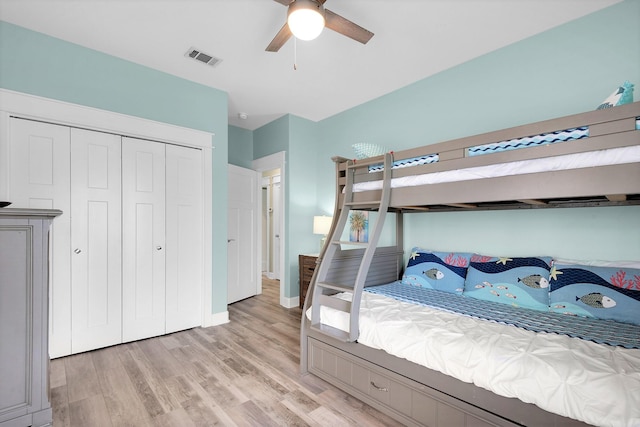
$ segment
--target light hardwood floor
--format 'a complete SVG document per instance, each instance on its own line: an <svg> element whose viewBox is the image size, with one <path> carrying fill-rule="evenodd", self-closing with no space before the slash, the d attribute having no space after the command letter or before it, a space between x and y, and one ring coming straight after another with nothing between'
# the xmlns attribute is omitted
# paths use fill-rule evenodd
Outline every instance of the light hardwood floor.
<svg viewBox="0 0 640 427"><path fill-rule="evenodd" d="M52 360L50 377L54 427L73 426L305 426L399 426L394 420L312 375L299 375L299 325L301 312L299 308L286 309L278 305L279 285L277 281L264 280L263 294L229 305L230 323L208 328L197 328L168 335Z"/></svg>

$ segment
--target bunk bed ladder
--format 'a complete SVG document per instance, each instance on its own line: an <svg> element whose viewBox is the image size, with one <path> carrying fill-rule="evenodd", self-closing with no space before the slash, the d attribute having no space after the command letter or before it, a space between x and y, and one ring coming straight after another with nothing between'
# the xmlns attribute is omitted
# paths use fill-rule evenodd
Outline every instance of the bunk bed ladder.
<svg viewBox="0 0 640 427"><path fill-rule="evenodd" d="M353 190L354 178L356 171L369 168L369 166L382 163L378 157L361 161L351 160L347 162L345 191L337 222L333 226L329 241L323 251L324 255L318 267L316 280L313 288L311 328L345 342L353 342L357 340L359 333L359 313L361 296L364 289L367 276L384 224L387 211L389 206L390 194L391 171L393 162L393 153L385 153L383 163L384 167L380 200L361 202L355 202ZM378 211L378 217L369 233L368 243L358 243L340 240L352 212L364 209ZM354 278L347 274L349 283L338 283L332 282L339 256L349 252L357 253L351 261L357 265L357 273ZM327 306L349 314L349 332L342 331L321 322L321 306ZM340 292L352 292L352 301L346 301L333 296ZM360 251L342 251L342 245L359 247ZM343 266L347 269L353 268L354 264Z"/></svg>

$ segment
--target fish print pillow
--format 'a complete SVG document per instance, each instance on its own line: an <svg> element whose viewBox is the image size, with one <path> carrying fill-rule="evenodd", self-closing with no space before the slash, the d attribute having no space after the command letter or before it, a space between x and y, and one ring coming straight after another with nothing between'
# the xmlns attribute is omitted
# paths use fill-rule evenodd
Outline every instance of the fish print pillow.
<svg viewBox="0 0 640 427"><path fill-rule="evenodd" d="M613 267L601 267L582 265L573 265L555 264L551 270L550 281L550 311L579 316L612 320L640 325L640 269Z"/></svg>
<svg viewBox="0 0 640 427"><path fill-rule="evenodd" d="M482 256L477 254L472 257L464 286L464 295L479 299L509 304L515 307L523 307L543 311L549 311L549 281L551 257L496 257Z"/></svg>
<svg viewBox="0 0 640 427"><path fill-rule="evenodd" d="M472 253L434 252L418 248L413 248L411 253L404 273L402 279L403 284L439 290L451 293L462 294L468 266Z"/></svg>

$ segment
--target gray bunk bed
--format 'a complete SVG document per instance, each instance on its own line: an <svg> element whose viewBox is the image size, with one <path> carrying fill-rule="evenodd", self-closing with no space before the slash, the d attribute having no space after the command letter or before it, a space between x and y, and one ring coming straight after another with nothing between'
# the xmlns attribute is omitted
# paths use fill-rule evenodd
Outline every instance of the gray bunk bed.
<svg viewBox="0 0 640 427"><path fill-rule="evenodd" d="M640 199L640 102L588 112L426 146L356 161L340 157L334 158L336 170L336 198L334 218L328 241L322 251L305 301L301 327L301 371L318 376L407 425L506 426L522 425L543 426L579 426L587 423L546 411L531 403L503 396L358 342L361 300L364 288L394 282L401 277L404 261L402 234L402 214L420 212L637 205ZM352 210L368 210L376 212L377 217L366 244L344 241L344 229ZM340 329L324 323L320 313L323 307L343 312L349 327ZM378 245L384 224L391 218L395 221L396 235L395 244ZM408 163L421 163L420 159L435 157L435 162L408 167L394 167ZM548 143L558 134L574 134L579 136L561 137L561 143ZM600 161L601 154L611 154L611 159ZM514 145L527 145L527 148L512 150ZM471 152L496 151L478 156ZM347 292L352 298L337 298Z"/></svg>

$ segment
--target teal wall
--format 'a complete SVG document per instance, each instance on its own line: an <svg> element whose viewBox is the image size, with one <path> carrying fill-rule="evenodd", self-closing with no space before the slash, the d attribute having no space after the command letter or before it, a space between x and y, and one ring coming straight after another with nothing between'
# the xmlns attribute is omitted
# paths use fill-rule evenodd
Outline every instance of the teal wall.
<svg viewBox="0 0 640 427"><path fill-rule="evenodd" d="M288 207L289 211L287 227L288 255L290 275L286 283L288 290L286 295L290 297L299 296L298 254L318 253L320 249L320 240L322 236L313 234L313 216L333 213L317 210L317 187L316 176L314 172L315 168L308 165L317 163L316 151L318 146L317 131L317 124L308 120L294 116L290 116L290 143L288 159L288 166L289 178L287 182L289 187L288 196Z"/></svg>
<svg viewBox="0 0 640 427"><path fill-rule="evenodd" d="M253 152L253 132L249 130L230 125L228 131L229 135L228 138L229 142L228 147L228 163L245 168L252 168Z"/></svg>
<svg viewBox="0 0 640 427"><path fill-rule="evenodd" d="M0 21L0 87L11 90L125 114L213 133L213 197L216 202L213 207L213 281L212 285L213 301L213 314L227 311L227 241L227 204L228 116L226 93L92 50Z"/></svg>
<svg viewBox="0 0 640 427"><path fill-rule="evenodd" d="M290 263L287 296L297 296L297 253L316 252L317 242L305 224L313 222L311 216L333 212L335 184L332 156L353 157L351 145L357 142L377 143L393 150L410 148L571 114L592 110L626 79L640 86L640 1L628 0L621 3L498 50L316 123L293 126L299 119L289 115L254 131L254 159L283 150L287 153L287 221L289 233L287 258ZM565 258L615 260L627 259L640 260L640 207L607 207L562 209L411 214L405 217L405 250L418 246L444 250L464 250L496 255L551 255ZM314 177L316 191L312 194L310 176ZM317 199L315 208L308 206L313 196Z"/></svg>
<svg viewBox="0 0 640 427"><path fill-rule="evenodd" d="M276 153L289 150L290 142L290 132L289 125L291 115L286 115L255 130L254 133L253 159L258 159Z"/></svg>
<svg viewBox="0 0 640 427"><path fill-rule="evenodd" d="M626 79L635 83L640 91L640 1L633 0L624 2L483 56L322 121L318 123L317 163L318 207L332 206L334 197L333 170L330 159L333 155L354 156L350 145L357 142L377 143L394 151L561 116L592 110ZM436 249L476 251L496 255L550 255L583 259L640 259L640 207L598 208L462 213L412 214L405 217L405 250L415 245Z"/></svg>

